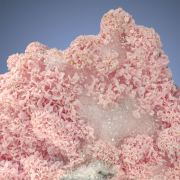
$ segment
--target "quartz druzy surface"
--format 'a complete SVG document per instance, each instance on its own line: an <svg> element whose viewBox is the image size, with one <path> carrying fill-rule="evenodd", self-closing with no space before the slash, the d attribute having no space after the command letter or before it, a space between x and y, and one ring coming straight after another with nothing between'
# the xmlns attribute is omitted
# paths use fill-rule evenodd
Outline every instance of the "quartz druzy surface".
<svg viewBox="0 0 180 180"><path fill-rule="evenodd" d="M90 180L111 179L115 180L128 179L180 179L180 91L173 82L171 73L168 67L168 59L163 50L159 36L152 28L136 25L132 18L124 9L119 8L108 12L102 17L99 35L78 36L66 50L51 49L38 42L33 42L28 45L24 53L11 55L7 60L9 72L0 75L0 179L31 179Z"/></svg>

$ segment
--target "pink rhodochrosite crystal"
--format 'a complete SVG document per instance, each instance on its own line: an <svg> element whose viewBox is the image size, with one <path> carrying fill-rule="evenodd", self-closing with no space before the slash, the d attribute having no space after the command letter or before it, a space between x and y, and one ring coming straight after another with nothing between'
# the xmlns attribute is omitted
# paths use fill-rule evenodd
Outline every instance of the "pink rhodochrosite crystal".
<svg viewBox="0 0 180 180"><path fill-rule="evenodd" d="M63 51L56 49L50 49L36 41L27 46L25 53L11 55L7 60L9 72L0 75L0 179L4 180L15 179L31 179L43 180L47 179L72 180L98 180L109 179L114 180L131 179L150 180L180 179L180 91L174 84L168 65L168 59L163 51L159 36L153 29L137 25L130 15L120 8L115 10L111 10L104 15L101 22L99 35L79 36Z"/></svg>

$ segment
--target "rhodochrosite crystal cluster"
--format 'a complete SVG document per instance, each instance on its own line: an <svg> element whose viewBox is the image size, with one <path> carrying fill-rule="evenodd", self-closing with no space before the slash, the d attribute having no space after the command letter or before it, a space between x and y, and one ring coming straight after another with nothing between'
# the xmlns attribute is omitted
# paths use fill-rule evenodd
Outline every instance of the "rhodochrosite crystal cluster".
<svg viewBox="0 0 180 180"><path fill-rule="evenodd" d="M48 179L71 180L96 180L111 179L115 180L130 179L172 180L180 178L180 92L174 83L168 66L168 58L163 51L159 36L153 29L137 25L130 15L120 8L106 13L101 20L100 31L98 35L80 36L73 41L68 48L62 51L57 49L50 49L46 46L37 42L33 42L27 46L25 53L11 55L7 60L9 72L0 75L0 179L8 180L17 179L33 179L42 180Z"/></svg>

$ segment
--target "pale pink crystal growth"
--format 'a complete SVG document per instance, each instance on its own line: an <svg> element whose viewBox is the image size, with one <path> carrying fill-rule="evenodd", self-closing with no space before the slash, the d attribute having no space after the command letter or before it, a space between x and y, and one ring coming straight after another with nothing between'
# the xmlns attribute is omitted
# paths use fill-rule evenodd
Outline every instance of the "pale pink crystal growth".
<svg viewBox="0 0 180 180"><path fill-rule="evenodd" d="M33 42L28 46L23 54L14 54L7 59L9 72L0 75L0 179L57 179L72 180L75 176L92 180L100 178L117 180L126 179L156 180L165 179L180 179L180 91L174 84L168 65L168 58L163 51L159 36L153 29L137 25L130 15L120 8L115 10L111 10L102 17L99 35L90 36L80 36L73 41L68 48L63 51L56 49L51 49L37 42Z"/></svg>

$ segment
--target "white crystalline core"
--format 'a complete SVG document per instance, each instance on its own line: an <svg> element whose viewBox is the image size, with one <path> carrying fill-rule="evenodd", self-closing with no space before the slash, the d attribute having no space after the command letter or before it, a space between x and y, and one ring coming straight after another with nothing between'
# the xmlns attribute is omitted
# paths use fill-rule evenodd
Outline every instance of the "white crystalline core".
<svg viewBox="0 0 180 180"><path fill-rule="evenodd" d="M84 96L80 98L81 104L82 102L81 109L81 116L85 118L88 122L95 130L96 135L100 138L104 140L113 142L117 142L117 140L120 140L125 137L138 134L151 134L153 133L155 129L155 125L153 117L152 117L146 113L142 114L141 114L140 118L139 115L136 111L136 104L135 100L129 99L127 98L122 101L121 102L118 107L117 107L113 109L105 109L101 106L96 103L97 102L90 97Z"/></svg>
<svg viewBox="0 0 180 180"><path fill-rule="evenodd" d="M63 66L61 65L65 64L64 60L63 59L59 59L54 57L47 57L49 58L45 59L45 62L44 62L46 66L46 68L51 69L57 66L58 67Z"/></svg>
<svg viewBox="0 0 180 180"><path fill-rule="evenodd" d="M55 49L51 49L47 51L46 57L44 61L45 66L46 64L46 69L53 69L54 67L61 68L62 68L62 66L66 64L66 61L64 57L63 56L63 52L59 50L54 48Z"/></svg>

